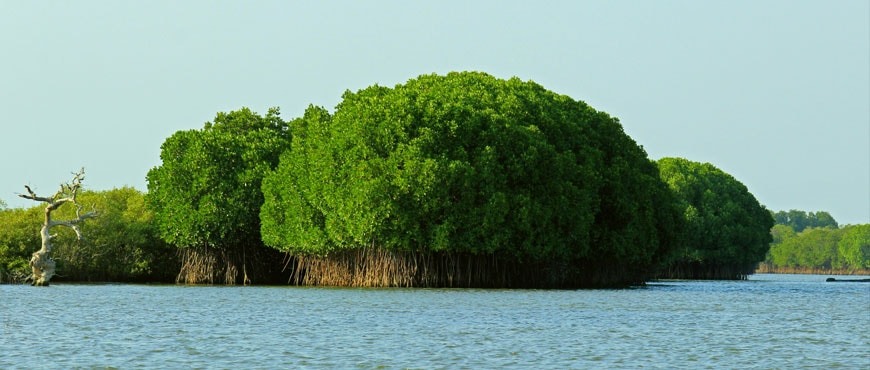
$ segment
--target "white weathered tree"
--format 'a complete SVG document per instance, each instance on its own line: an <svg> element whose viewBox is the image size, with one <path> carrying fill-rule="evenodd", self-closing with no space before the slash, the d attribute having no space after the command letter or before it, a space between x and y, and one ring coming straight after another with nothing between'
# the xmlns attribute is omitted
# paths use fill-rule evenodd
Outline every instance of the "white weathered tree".
<svg viewBox="0 0 870 370"><path fill-rule="evenodd" d="M84 168L75 173L71 183L62 184L56 194L50 197L39 197L26 185L27 194L18 194L23 198L46 203L43 224L41 230L41 236L42 244L40 249L32 255L30 262L32 270L32 286L48 286L50 280L55 274L55 262L51 257L52 246L51 241L54 236L50 232L54 226L65 226L71 228L76 234L77 238L81 240L82 236L79 224L85 220L97 216L97 211L81 213L82 207L76 200L81 184L84 179ZM52 220L51 213L66 203L70 203L76 207L75 212L76 218L68 220Z"/></svg>

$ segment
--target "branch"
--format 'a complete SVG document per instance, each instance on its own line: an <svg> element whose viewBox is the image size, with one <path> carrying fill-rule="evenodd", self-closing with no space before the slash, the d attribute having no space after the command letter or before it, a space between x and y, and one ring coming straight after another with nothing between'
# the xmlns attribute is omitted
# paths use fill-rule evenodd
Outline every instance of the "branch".
<svg viewBox="0 0 870 370"><path fill-rule="evenodd" d="M93 211L84 214L80 214L79 210L81 209L80 205L76 211L77 218L69 220L59 221L51 221L49 226L66 226L71 228L76 233L78 241L82 239L81 231L78 225L80 223L87 219L97 217L99 212Z"/></svg>
<svg viewBox="0 0 870 370"><path fill-rule="evenodd" d="M84 179L84 168L82 168L77 172L73 173L74 176L70 183L60 185L60 189L51 197L45 197L37 196L33 190L27 185L24 186L28 194L18 194L19 197L36 201L49 203L48 209L54 210L64 203L72 201L74 204L76 201L77 194L81 187L82 182Z"/></svg>
<svg viewBox="0 0 870 370"><path fill-rule="evenodd" d="M84 179L84 168L81 168L78 172L74 173L74 176L71 184L66 186L70 194L70 197L75 204L76 200L77 194L81 186L81 184ZM61 189L63 191L63 185Z"/></svg>
<svg viewBox="0 0 870 370"><path fill-rule="evenodd" d="M37 196L28 185L25 185L28 194L18 194L19 197L36 201L46 202L48 203L52 203L54 199L50 198L42 197Z"/></svg>

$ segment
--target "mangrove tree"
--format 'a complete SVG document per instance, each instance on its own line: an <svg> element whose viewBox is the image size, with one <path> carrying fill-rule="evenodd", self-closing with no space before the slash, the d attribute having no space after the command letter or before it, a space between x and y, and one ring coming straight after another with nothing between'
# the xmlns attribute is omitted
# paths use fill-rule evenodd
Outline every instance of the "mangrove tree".
<svg viewBox="0 0 870 370"><path fill-rule="evenodd" d="M161 165L150 170L147 176L148 188L147 201L154 214L157 230L163 240L179 248L182 263L177 281L187 283L216 283L237 284L278 282L282 266L282 255L273 249L264 247L260 237L259 212L262 203L261 182L266 172L278 165L279 154L289 148L290 136L288 124L281 119L277 108L271 108L264 117L246 108L228 113L220 113L200 130L179 131L167 138L161 147Z"/></svg>
<svg viewBox="0 0 870 370"><path fill-rule="evenodd" d="M662 178L672 190L685 221L680 238L680 245L668 267L659 276L669 278L708 279L743 279L754 271L757 265L764 260L771 241L771 228L775 222L770 212L760 204L744 185L732 176L708 163L699 163L680 158L661 158L658 163Z"/></svg>
<svg viewBox="0 0 870 370"><path fill-rule="evenodd" d="M309 107L303 117L292 122L293 144L263 181L262 235L266 244L295 255L294 281L301 284L391 286L454 286L557 287L625 285L644 281L670 250L679 218L669 192L646 153L623 130L618 120L579 101L547 90L533 82L499 79L483 73L466 72L423 76L391 88L375 85L356 92L346 92L333 114L320 107Z"/></svg>

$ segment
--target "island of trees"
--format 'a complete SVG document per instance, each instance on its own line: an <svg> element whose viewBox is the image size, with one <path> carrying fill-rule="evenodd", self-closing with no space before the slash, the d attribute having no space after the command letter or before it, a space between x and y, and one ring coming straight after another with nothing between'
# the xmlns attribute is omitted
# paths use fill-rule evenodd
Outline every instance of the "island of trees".
<svg viewBox="0 0 870 370"><path fill-rule="evenodd" d="M762 261L779 258L769 242L782 243L783 237L770 231L775 219L738 180L709 164L674 157L654 161L624 132L619 120L571 98L518 79L502 80L477 71L424 76L393 87L374 86L345 94L334 111L311 105L301 117L285 121L275 107L262 116L246 108L218 115L200 129L175 132L161 145L161 165L147 172L148 193L126 188L98 192L83 190L77 200L99 210L100 216L82 224L83 240L61 232L55 241L58 279L85 281L171 281L194 284L287 284L353 286L474 287L527 287L560 288L626 286L657 278L743 279ZM21 281L30 276L29 259L39 242L39 209L0 209L0 281Z"/></svg>
<svg viewBox="0 0 870 370"><path fill-rule="evenodd" d="M830 214L824 211L808 212L797 210L775 212L774 217L776 222L771 231L773 238L769 252L764 261L759 267L759 272L792 273L845 274L870 275L870 224L840 226Z"/></svg>

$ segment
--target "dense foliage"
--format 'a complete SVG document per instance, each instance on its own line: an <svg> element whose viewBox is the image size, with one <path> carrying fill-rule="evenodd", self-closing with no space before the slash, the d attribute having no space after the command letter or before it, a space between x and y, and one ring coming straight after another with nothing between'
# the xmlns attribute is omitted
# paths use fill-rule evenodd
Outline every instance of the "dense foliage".
<svg viewBox="0 0 870 370"><path fill-rule="evenodd" d="M178 268L178 262L173 248L162 241L157 235L152 212L146 207L144 194L130 187L98 192L86 191L78 195L78 201L97 211L99 215L81 226L84 238L80 241L76 240L74 233L68 232L61 235L53 256L63 271L57 280L94 281L171 281ZM56 216L64 219L74 217L72 207L58 209Z"/></svg>
<svg viewBox="0 0 870 370"><path fill-rule="evenodd" d="M623 130L618 120L581 102L518 79L502 80L483 73L466 72L422 76L392 88L376 86L345 94L333 113L311 105L301 117L286 123L274 107L263 117L246 108L218 115L201 129L176 132L161 145L161 165L148 172L148 195L129 188L80 194L80 201L100 211L100 217L82 226L86 239L77 242L70 231L58 234L56 253L62 280L164 281L171 276L185 283L282 283L288 281L303 284L395 286L561 287L622 285L642 282L653 276L684 278L744 278L767 255L766 266L867 269L870 264L870 230L866 224L841 228L828 212L768 212L738 180L713 166L674 157L654 162ZM26 277L29 256L38 246L42 208L8 209L0 200L0 282Z"/></svg>
<svg viewBox="0 0 870 370"><path fill-rule="evenodd" d="M0 210L0 282L23 281L30 273L29 261L32 253L40 248L41 240L39 232L44 215L43 209L38 206L27 209L16 208Z"/></svg>
<svg viewBox="0 0 870 370"><path fill-rule="evenodd" d="M853 273L857 272L866 273L870 268L870 224L847 225L840 228L832 216L826 212L807 212L796 210L775 212L776 225L771 230L773 240L769 253L761 270L767 272L816 272L823 273L834 272Z"/></svg>
<svg viewBox="0 0 870 370"><path fill-rule="evenodd" d="M99 216L81 225L83 240L77 240L74 233L66 228L58 228L55 242L54 258L57 262L59 274L55 280L94 281L170 281L178 267L174 251L157 237L151 212L146 209L143 193L131 188L121 188L102 192L85 191L78 195L78 201L89 208L98 209ZM44 212L44 205L36 205L26 209L9 209L0 211L0 281L19 281L29 274L28 262L31 254L39 248L41 242L39 234ZM58 210L54 215L57 219L71 219L75 211L69 206Z"/></svg>
<svg viewBox="0 0 870 370"><path fill-rule="evenodd" d="M843 261L838 250L838 244L842 236L842 230L838 229L812 228L807 229L772 246L770 252L770 261L775 266L794 267L811 267L826 270L843 267Z"/></svg>
<svg viewBox="0 0 870 370"><path fill-rule="evenodd" d="M774 223L769 211L759 203L743 184L728 174L710 164L694 162L680 158L663 158L658 161L661 177L670 187L674 193L685 220L685 226L681 238L681 246L665 277L682 278L713 278L740 279L753 272L757 264L765 259L771 239L770 230Z"/></svg>
<svg viewBox="0 0 870 370"><path fill-rule="evenodd" d="M838 243L838 251L844 264L850 268L870 270L870 224L857 225L845 227L842 236Z"/></svg>
<svg viewBox="0 0 870 370"><path fill-rule="evenodd" d="M279 155L289 147L290 137L287 124L281 119L277 108L270 109L265 117L244 108L230 113L220 113L200 130L179 131L166 139L161 148L161 165L148 172L148 203L155 213L155 218L160 237L168 243L183 249L183 268L178 279L191 283L241 283L255 280L260 283L271 275L270 265L280 265L280 256L276 256L273 250L263 247L259 232L259 211L263 198L260 188L263 175L278 164Z"/></svg>
<svg viewBox="0 0 870 370"><path fill-rule="evenodd" d="M814 212L807 212L793 209L788 211L779 211L773 214L776 224L789 226L794 232L800 232L807 228L839 228L838 224L834 218L827 212L822 211Z"/></svg>
<svg viewBox="0 0 870 370"><path fill-rule="evenodd" d="M293 148L281 157L280 166L263 181L265 201L261 214L265 244L300 255L325 256L373 248L402 255L492 256L499 263L523 262L539 281L535 285L594 285L641 281L670 249L678 218L672 207L671 195L643 150L625 134L617 120L579 101L548 91L533 82L497 79L482 73L451 73L445 76L425 75L393 88L374 86L344 95L333 116L322 108L310 107L302 118L293 122Z"/></svg>

